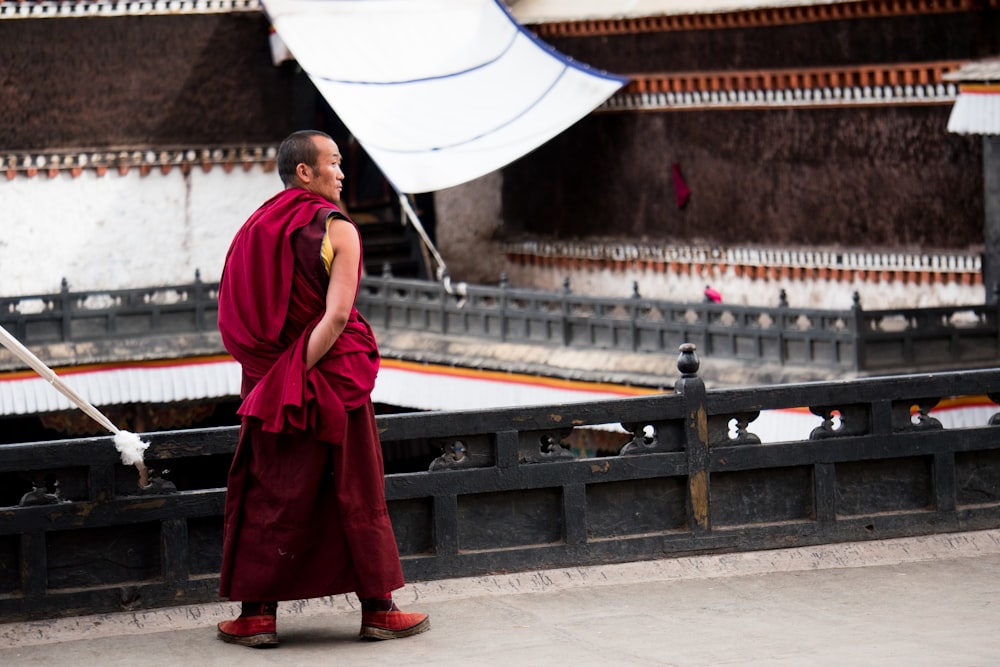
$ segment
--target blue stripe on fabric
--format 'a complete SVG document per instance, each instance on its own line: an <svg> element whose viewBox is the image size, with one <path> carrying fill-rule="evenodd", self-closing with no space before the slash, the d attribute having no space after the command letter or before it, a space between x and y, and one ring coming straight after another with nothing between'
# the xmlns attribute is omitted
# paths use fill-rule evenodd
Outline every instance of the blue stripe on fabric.
<svg viewBox="0 0 1000 667"><path fill-rule="evenodd" d="M619 82L622 86L628 83L630 78L626 76L615 75L579 62L560 52L550 45L543 41L516 20L508 7L500 0L493 0L495 5L497 5L519 32L523 34L540 48L548 53L553 57L563 62L565 66L585 72L593 76Z"/></svg>
<svg viewBox="0 0 1000 667"><path fill-rule="evenodd" d="M510 41L497 55L479 64L460 70L438 75L414 79L390 81L369 81L336 79L331 77L316 75L316 79L344 85L373 85L380 86L403 85L455 78L487 67L497 62L512 49L518 37L518 32L515 30Z"/></svg>
<svg viewBox="0 0 1000 667"><path fill-rule="evenodd" d="M390 148L366 142L374 148L387 153L400 154L415 154L452 149L469 144L499 131L525 115L546 97L566 74L570 68L564 64L559 74L537 98L512 117L496 126L466 139L447 145L436 146L418 149L403 150Z"/></svg>
<svg viewBox="0 0 1000 667"><path fill-rule="evenodd" d="M593 76L617 82L622 86L629 83L630 77L612 74L577 61L560 52L550 45L543 41L517 21L508 7L500 0L493 0L494 4L500 9L517 32L524 35L540 48L545 51L551 56L561 61L564 65L587 73ZM363 2L376 2L380 0L301 0L307 2L338 4L353 4ZM344 83L370 84L379 82L359 82L339 81L331 78L326 80ZM446 78L453 75L443 75L439 77L432 77L413 81L430 80L437 78ZM470 71L490 63L485 63L465 71ZM266 14L266 0L262 0ZM512 46L514 39L508 46L508 50Z"/></svg>

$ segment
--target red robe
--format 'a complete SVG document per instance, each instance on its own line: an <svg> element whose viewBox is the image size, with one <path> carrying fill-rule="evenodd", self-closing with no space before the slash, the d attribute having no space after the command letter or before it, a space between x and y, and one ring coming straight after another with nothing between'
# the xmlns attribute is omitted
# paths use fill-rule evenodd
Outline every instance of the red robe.
<svg viewBox="0 0 1000 667"><path fill-rule="evenodd" d="M385 502L382 456L370 398L379 363L377 346L369 324L352 308L347 326L330 351L310 370L305 369L307 339L325 309L325 286L314 278L320 253L297 253L296 233L303 234L328 211L347 218L323 198L302 189L286 189L263 204L238 231L228 253L219 291L219 328L226 347L243 368L240 440L229 475L226 501L220 595L236 600L273 601L358 592L363 598L384 594L404 585L396 543Z"/></svg>

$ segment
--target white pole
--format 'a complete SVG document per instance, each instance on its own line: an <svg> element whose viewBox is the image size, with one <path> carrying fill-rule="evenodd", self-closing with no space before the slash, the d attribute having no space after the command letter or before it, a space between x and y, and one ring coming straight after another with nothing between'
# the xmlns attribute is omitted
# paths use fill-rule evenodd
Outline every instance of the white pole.
<svg viewBox="0 0 1000 667"><path fill-rule="evenodd" d="M143 462L143 452L149 445L141 441L135 434L119 429L102 413L62 380L58 375L3 327L0 325L0 342L14 354L78 407L114 435L115 446L121 454L123 464L136 466L140 476L140 486L145 487L148 483L148 473Z"/></svg>
<svg viewBox="0 0 1000 667"><path fill-rule="evenodd" d="M447 274L447 269L443 259L431 241L428 235L422 225L407 196L402 193L398 193L399 200L404 214L404 225L406 221L406 217L410 219L425 245L431 253L438 266L436 275L439 280L443 279Z"/></svg>

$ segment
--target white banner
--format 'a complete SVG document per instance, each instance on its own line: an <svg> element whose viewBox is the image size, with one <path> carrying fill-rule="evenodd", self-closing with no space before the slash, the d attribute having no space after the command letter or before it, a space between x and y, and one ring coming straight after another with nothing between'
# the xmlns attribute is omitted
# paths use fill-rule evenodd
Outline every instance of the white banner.
<svg viewBox="0 0 1000 667"><path fill-rule="evenodd" d="M452 187L497 170L543 144L592 111L622 87L627 79L593 70L554 51L516 23L499 0L263 0L264 8L279 36L313 83L399 192L420 193Z"/></svg>

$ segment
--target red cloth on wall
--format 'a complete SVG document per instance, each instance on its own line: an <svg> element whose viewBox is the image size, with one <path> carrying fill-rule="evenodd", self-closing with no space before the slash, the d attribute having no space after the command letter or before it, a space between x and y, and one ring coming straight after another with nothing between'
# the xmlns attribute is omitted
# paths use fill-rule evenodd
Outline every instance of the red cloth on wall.
<svg viewBox="0 0 1000 667"><path fill-rule="evenodd" d="M691 192L681 174L678 162L672 165L672 173L676 199L677 208L683 208L689 200Z"/></svg>
<svg viewBox="0 0 1000 667"><path fill-rule="evenodd" d="M272 601L357 592L366 596L381 595L404 585L395 538L385 502L381 449L370 398L380 360L370 325L352 308L347 326L330 351L311 369L305 370L307 338L325 310L325 294L314 278L320 250L297 255L292 236L317 220L324 220L328 211L347 218L322 197L294 187L283 191L263 204L236 234L226 259L219 294L219 326L225 346L243 367L243 403L238 411L243 418L239 442L229 474L226 501L220 595L237 600Z"/></svg>

